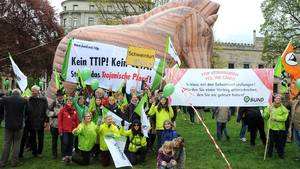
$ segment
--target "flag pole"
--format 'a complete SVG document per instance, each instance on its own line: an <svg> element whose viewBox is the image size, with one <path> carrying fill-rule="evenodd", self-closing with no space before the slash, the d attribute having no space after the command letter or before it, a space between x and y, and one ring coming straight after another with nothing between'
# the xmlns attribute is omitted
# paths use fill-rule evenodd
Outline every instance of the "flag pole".
<svg viewBox="0 0 300 169"><path fill-rule="evenodd" d="M269 114L270 114L267 127L267 136L265 148L264 155L264 159L265 161L266 157L268 146L269 138L270 126L271 114L272 110L271 112L272 108L272 105L269 109Z"/></svg>
<svg viewBox="0 0 300 169"><path fill-rule="evenodd" d="M226 163L228 167L228 169L232 169L232 167L228 160L227 159L225 155L222 151L221 148L220 148L211 134L208 128L204 122L202 118L199 114L198 112L192 104L190 104L194 111L204 127L206 131L213 143L218 152L221 154Z"/></svg>

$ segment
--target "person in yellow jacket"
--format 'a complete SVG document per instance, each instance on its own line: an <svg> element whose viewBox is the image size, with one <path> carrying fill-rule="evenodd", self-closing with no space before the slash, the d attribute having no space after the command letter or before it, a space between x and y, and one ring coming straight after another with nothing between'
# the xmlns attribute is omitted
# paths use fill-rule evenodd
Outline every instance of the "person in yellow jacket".
<svg viewBox="0 0 300 169"><path fill-rule="evenodd" d="M79 140L79 144L78 147L80 151L81 157L76 156L72 156L72 161L81 165L89 165L90 163L90 152L92 149L95 143L97 134L96 136L97 125L93 124L95 123L91 121L92 116L91 113L85 113L83 117L83 121L71 132L75 135L78 136Z"/></svg>
<svg viewBox="0 0 300 169"><path fill-rule="evenodd" d="M164 128L164 121L166 120L170 120L173 118L174 114L172 107L168 105L168 99L165 97L161 97L159 104L156 107L153 103L149 111L148 115L151 116L156 116L156 127L158 142L158 148L157 146L158 150L160 147L159 143L161 142L161 138Z"/></svg>
<svg viewBox="0 0 300 169"><path fill-rule="evenodd" d="M110 165L111 157L109 150L106 143L104 139L106 137L119 137L120 135L118 128L113 124L112 116L111 115L107 115L104 117L104 121L106 121L98 127L97 132L99 134L100 146L100 161L103 166L107 166Z"/></svg>
<svg viewBox="0 0 300 169"><path fill-rule="evenodd" d="M281 101L282 97L279 93L274 97L274 101L270 107L265 108L264 113L264 118L269 121L267 122L269 131L269 142L268 146L267 155L268 157L272 157L273 148L275 143L275 145L279 158L283 159L284 157L284 149L286 133L285 128L285 121L287 120L288 116L288 112L287 108L283 105Z"/></svg>
<svg viewBox="0 0 300 169"><path fill-rule="evenodd" d="M146 137L143 135L141 127L141 122L137 120L133 121L132 125L130 130L125 130L124 127L124 120L121 122L122 126L120 130L120 134L124 136L128 136L129 138L129 144L128 148L129 152L129 159L132 165L135 165L139 163L139 162L144 163L145 161L147 150L147 144Z"/></svg>

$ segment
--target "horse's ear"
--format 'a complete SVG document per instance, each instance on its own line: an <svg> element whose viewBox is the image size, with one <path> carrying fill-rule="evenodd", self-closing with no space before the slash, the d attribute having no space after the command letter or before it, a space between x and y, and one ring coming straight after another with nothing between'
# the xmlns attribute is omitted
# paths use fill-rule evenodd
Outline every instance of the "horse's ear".
<svg viewBox="0 0 300 169"><path fill-rule="evenodd" d="M209 16L205 19L206 23L210 26L214 26L213 25L217 19L218 17L218 15L216 14Z"/></svg>

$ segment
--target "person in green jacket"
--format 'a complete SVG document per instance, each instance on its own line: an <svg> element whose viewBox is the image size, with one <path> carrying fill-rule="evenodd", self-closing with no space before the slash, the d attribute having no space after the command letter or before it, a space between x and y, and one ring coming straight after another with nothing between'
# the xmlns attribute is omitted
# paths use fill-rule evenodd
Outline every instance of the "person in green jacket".
<svg viewBox="0 0 300 169"><path fill-rule="evenodd" d="M95 123L91 121L91 113L85 113L82 123L79 124L77 128L76 128L71 132L75 135L78 136L79 140L79 145L78 147L80 151L81 156L80 157L75 155L72 156L72 161L79 164L80 165L89 165L90 163L90 152L92 149L95 143L96 139L96 135L97 125L93 124Z"/></svg>
<svg viewBox="0 0 300 169"><path fill-rule="evenodd" d="M111 157L109 150L106 143L104 139L106 137L119 137L120 135L118 128L113 123L112 116L110 115L106 115L104 118L105 123L103 123L98 127L97 132L99 134L100 146L100 161L103 166L107 166L110 165Z"/></svg>
<svg viewBox="0 0 300 169"><path fill-rule="evenodd" d="M267 155L268 157L272 157L273 147L275 143L275 145L279 158L283 159L284 157L284 149L286 133L285 128L285 121L287 120L288 116L288 112L287 108L283 105L281 101L282 97L279 93L274 97L274 101L270 107L265 108L264 113L264 118L269 121L267 122L269 131L269 141Z"/></svg>
<svg viewBox="0 0 300 169"><path fill-rule="evenodd" d="M121 126L120 133L121 135L129 137L129 144L128 148L129 152L129 159L132 165L135 165L139 163L139 162L144 163L145 161L147 150L147 143L146 138L143 134L141 128L141 122L137 120L136 120L133 122L130 130L125 130L124 127L124 119L121 123L122 127Z"/></svg>
<svg viewBox="0 0 300 169"><path fill-rule="evenodd" d="M86 100L85 102L85 97L83 96L74 95L76 96L73 99L73 104L77 113L78 113L78 117L79 123L82 122L83 117L86 112L88 112L88 108L85 104ZM74 144L75 152L79 153L78 144L78 138L76 135L74 139Z"/></svg>
<svg viewBox="0 0 300 169"><path fill-rule="evenodd" d="M161 137L164 130L164 121L166 120L170 120L173 118L174 114L172 107L168 105L168 99L165 97L161 97L159 104L156 107L153 103L149 111L148 115L151 116L156 116L156 127L158 142L158 148L160 148Z"/></svg>

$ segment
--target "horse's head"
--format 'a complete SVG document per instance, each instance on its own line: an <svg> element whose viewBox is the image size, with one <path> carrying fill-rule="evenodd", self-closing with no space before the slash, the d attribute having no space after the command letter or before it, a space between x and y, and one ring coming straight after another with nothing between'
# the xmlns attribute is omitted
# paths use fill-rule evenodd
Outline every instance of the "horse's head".
<svg viewBox="0 0 300 169"><path fill-rule="evenodd" d="M179 55L182 61L183 60L187 67L194 68L207 68L210 66L210 62L212 53L213 43L213 34L212 27L217 18L217 13L219 5L213 2L204 0L198 5L191 7L185 6L181 6L173 8L166 9L151 16L141 23L156 30L163 36L171 35L176 50ZM191 0L189 1L196 2Z"/></svg>

